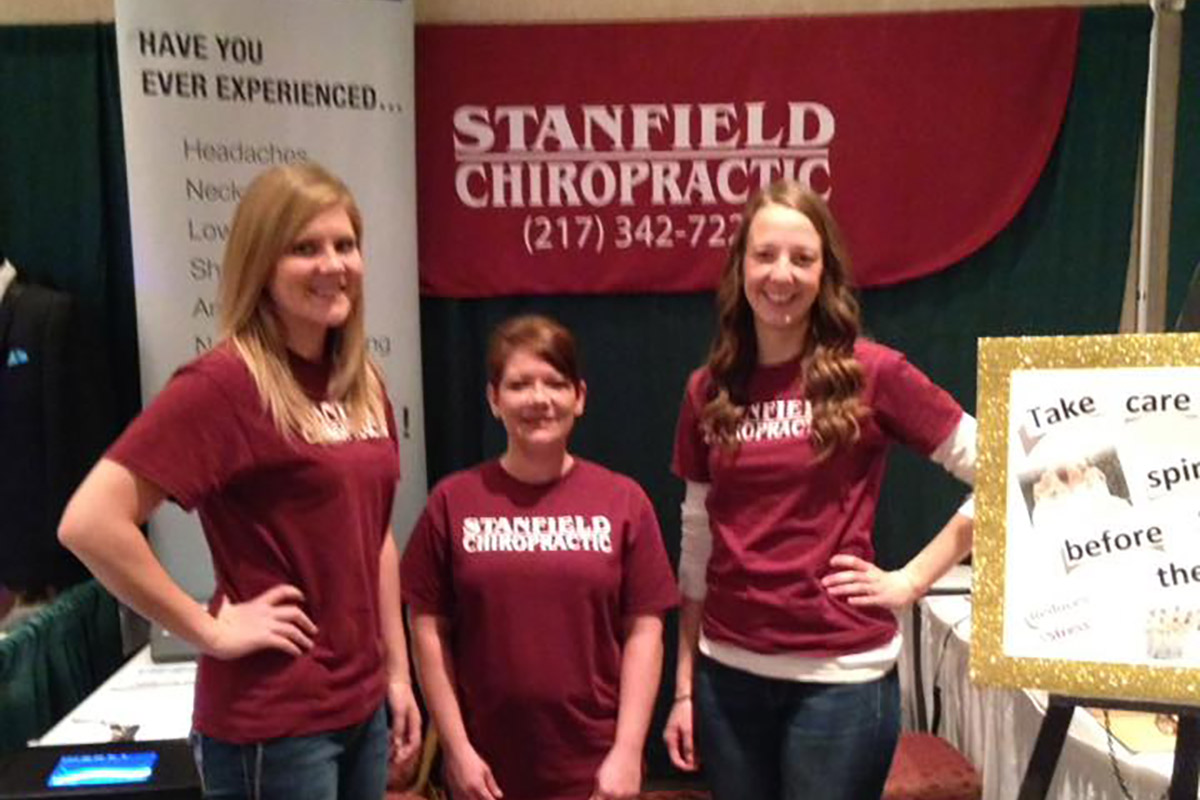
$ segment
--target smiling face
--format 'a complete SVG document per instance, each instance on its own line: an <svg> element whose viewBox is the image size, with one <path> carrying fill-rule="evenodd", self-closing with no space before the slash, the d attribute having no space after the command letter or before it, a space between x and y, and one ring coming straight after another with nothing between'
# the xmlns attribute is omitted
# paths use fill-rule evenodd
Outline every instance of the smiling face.
<svg viewBox="0 0 1200 800"><path fill-rule="evenodd" d="M307 358L318 358L322 353L327 333L345 323L361 294L363 261L356 234L348 213L342 206L336 206L321 212L304 227L277 262L268 285L268 292L284 328L289 349Z"/></svg>
<svg viewBox="0 0 1200 800"><path fill-rule="evenodd" d="M776 204L767 204L756 213L748 228L745 254L743 260L743 290L754 316L754 325L760 340L782 333L794 333L806 330L813 305L818 295L824 266L822 238L809 217L797 210Z"/></svg>
<svg viewBox="0 0 1200 800"><path fill-rule="evenodd" d="M577 418L583 414L587 389L583 382L576 383L528 348L519 347L510 353L498 381L488 386L487 398L493 414L503 423L508 434L509 449L528 451L538 449L565 450L570 433Z"/></svg>

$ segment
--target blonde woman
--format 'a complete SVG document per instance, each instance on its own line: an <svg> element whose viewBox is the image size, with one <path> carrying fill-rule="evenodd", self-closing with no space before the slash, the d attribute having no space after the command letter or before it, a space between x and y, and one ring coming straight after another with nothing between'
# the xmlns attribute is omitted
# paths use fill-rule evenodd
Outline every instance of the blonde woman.
<svg viewBox="0 0 1200 800"><path fill-rule="evenodd" d="M312 163L271 168L252 181L238 205L228 239L220 283L221 340L214 349L181 368L96 465L67 506L58 536L122 601L200 649L192 738L206 798L382 798L390 749L393 760L409 759L418 748L420 720L411 690L400 604L398 557L388 523L400 464L391 409L364 347L362 217L352 195L339 179ZM215 563L216 591L207 609L194 604L157 561L138 528L166 498L198 514Z"/></svg>

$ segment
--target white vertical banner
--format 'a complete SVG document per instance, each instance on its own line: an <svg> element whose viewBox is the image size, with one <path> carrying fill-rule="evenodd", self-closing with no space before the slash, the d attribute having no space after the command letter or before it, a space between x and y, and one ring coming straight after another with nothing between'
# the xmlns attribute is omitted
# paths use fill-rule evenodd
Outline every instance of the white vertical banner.
<svg viewBox="0 0 1200 800"><path fill-rule="evenodd" d="M365 295L370 352L385 372L401 438L402 479L392 520L397 534L406 536L422 507L427 492L419 340L415 188L412 2L384 0L116 0L116 27L132 231L142 391L148 402L178 366L210 348L215 341L217 284L226 239L239 196L256 174L278 164L310 159L327 167L349 184L364 214ZM173 576L192 594L204 597L212 588L211 570L197 521L168 503L152 522L154 546Z"/></svg>

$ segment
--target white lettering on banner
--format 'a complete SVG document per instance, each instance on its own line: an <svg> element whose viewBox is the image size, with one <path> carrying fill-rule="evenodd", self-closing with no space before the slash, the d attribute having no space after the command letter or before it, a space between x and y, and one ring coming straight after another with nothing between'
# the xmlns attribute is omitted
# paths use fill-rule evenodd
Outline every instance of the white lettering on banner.
<svg viewBox="0 0 1200 800"><path fill-rule="evenodd" d="M460 202L471 208L599 208L611 205L696 206L743 205L753 190L784 177L805 183L827 198L832 190L829 150L836 131L835 116L826 105L809 101L787 103L786 123L767 128L765 102L740 103L586 105L578 107L506 105L493 107L466 105L456 108L453 119L456 158L455 189Z"/></svg>
<svg viewBox="0 0 1200 800"><path fill-rule="evenodd" d="M467 553L500 552L612 552L612 524L607 516L560 515L562 516L468 517L463 519L461 529L462 546Z"/></svg>

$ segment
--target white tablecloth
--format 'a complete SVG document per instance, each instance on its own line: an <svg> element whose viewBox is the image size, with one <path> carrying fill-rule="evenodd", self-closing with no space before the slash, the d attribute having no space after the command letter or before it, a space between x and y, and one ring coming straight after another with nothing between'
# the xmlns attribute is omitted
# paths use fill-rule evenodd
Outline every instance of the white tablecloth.
<svg viewBox="0 0 1200 800"><path fill-rule="evenodd" d="M113 740L113 726L138 726L134 738L138 741L166 740L186 738L190 732L193 706L193 695L197 665L194 661L157 664L150 657L149 646L141 650L38 741L37 745L62 745L99 743Z"/></svg>
<svg viewBox="0 0 1200 800"><path fill-rule="evenodd" d="M920 643L911 642L910 615L902 615L907 640L900 666L904 695L904 721L907 728L917 727L910 647L921 647L922 685L930 718L934 707L933 691L936 686L941 694L940 734L953 744L982 772L985 800L1012 800L1016 795L1044 715L1045 695L1039 692L980 687L969 682L970 595L929 596L918 604L922 619ZM95 743L111 740L113 725L138 726L135 738L141 741L185 738L190 731L196 666L194 662L156 664L150 659L149 648L144 648L38 741L43 745ZM1048 797L1058 800L1124 800L1109 761L1106 735L1101 725L1088 713L1080 709L1075 712ZM1132 755L1117 741L1114 752L1127 785L1135 798L1159 798L1168 785L1173 759L1172 753Z"/></svg>
<svg viewBox="0 0 1200 800"><path fill-rule="evenodd" d="M904 719L907 727L916 727L915 698L909 647L921 647L922 682L931 722L934 686L941 691L941 718L938 733L956 746L982 773L985 800L1010 800L1016 796L1045 713L1045 693L974 686L969 680L970 595L928 596L920 602L921 642L907 642L901 665L902 681L907 676ZM1100 723L1087 711L1076 708L1048 796L1061 800L1124 800L1110 762L1106 733ZM1126 784L1134 798L1159 798L1169 784L1173 753L1132 755L1120 742L1114 742L1114 752ZM912 629L905 617L906 634Z"/></svg>

